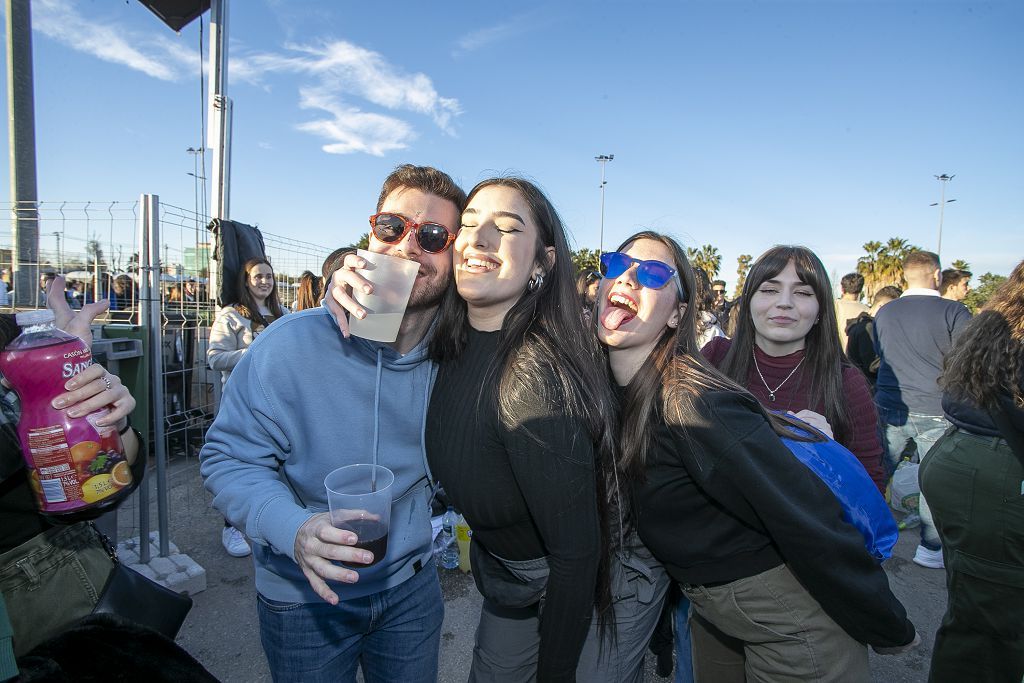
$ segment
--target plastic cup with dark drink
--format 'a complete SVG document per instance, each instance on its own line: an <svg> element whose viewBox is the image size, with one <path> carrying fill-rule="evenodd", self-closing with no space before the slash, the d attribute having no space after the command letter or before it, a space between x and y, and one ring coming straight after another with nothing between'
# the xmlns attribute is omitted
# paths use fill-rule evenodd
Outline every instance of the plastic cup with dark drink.
<svg viewBox="0 0 1024 683"><path fill-rule="evenodd" d="M383 560L387 553L394 475L391 470L383 466L367 464L357 464L338 468L326 476L325 481L332 524L337 528L352 531L358 537L354 547L369 551L373 554L373 560L369 564L353 563L342 563L349 567L357 569L372 566Z"/></svg>

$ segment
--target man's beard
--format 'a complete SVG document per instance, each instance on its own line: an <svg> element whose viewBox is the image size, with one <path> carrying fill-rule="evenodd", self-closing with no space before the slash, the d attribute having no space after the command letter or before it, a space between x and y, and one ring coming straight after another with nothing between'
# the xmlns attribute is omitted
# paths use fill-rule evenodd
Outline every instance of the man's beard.
<svg viewBox="0 0 1024 683"><path fill-rule="evenodd" d="M419 283L415 284L406 310L424 310L438 306L444 294L448 284L444 279L436 278L436 269L430 269L423 281L424 285L419 287ZM420 263L421 270L425 269L427 265Z"/></svg>

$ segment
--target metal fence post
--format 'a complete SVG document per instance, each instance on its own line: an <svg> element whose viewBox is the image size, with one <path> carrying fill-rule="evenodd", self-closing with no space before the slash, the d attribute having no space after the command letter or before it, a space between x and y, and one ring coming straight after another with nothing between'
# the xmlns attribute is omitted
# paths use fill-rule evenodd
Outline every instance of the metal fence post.
<svg viewBox="0 0 1024 683"><path fill-rule="evenodd" d="M167 466L165 431L164 363L162 341L161 289L159 199L157 195L145 194L142 198L142 233L140 237L140 303L141 322L149 343L148 361L150 378L151 411L153 423L152 439L156 463L157 505L160 556L169 555L168 518ZM144 512L147 522L144 529L140 521L140 547L148 556L148 504ZM146 563L149 559L140 553L140 559Z"/></svg>
<svg viewBox="0 0 1024 683"><path fill-rule="evenodd" d="M149 288L149 257L148 242L150 222L148 196L144 194L140 197L141 211L139 215L138 224L138 295L146 300L150 297ZM146 476L139 488L139 556L141 564L148 564L150 560L150 546L149 542L150 526L149 508L150 504L149 486L150 480ZM148 333L150 310L140 301L130 303L139 306L141 328ZM150 425L146 425L143 430L148 441L147 455L155 444ZM149 357L153 352L151 346L144 360L144 364L150 364ZM149 389L150 403L152 405L152 389ZM152 420L152 407L150 413Z"/></svg>

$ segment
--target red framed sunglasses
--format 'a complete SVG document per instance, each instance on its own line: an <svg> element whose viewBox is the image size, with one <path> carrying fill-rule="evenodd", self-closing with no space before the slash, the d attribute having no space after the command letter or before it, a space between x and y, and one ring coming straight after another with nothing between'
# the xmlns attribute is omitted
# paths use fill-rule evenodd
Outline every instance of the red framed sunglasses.
<svg viewBox="0 0 1024 683"><path fill-rule="evenodd" d="M417 223L398 213L383 212L372 215L369 220L374 236L383 243L394 244L400 242L410 230L413 230L420 248L426 252L435 254L444 252L455 239L456 235L446 227L440 224L432 222Z"/></svg>

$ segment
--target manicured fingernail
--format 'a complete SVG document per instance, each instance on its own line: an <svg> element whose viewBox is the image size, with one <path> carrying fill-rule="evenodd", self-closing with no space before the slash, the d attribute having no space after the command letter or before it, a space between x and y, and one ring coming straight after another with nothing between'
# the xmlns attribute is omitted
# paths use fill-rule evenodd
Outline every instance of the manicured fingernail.
<svg viewBox="0 0 1024 683"><path fill-rule="evenodd" d="M77 381L76 379L72 379L65 383L65 389L68 390L72 390L76 388L77 386Z"/></svg>
<svg viewBox="0 0 1024 683"><path fill-rule="evenodd" d="M57 409L63 408L69 402L63 398L57 398L52 401L53 407Z"/></svg>
<svg viewBox="0 0 1024 683"><path fill-rule="evenodd" d="M364 285L362 288L364 292L365 293L369 294L372 290L372 288L368 285Z"/></svg>
<svg viewBox="0 0 1024 683"><path fill-rule="evenodd" d="M69 417L78 417L81 413L82 412L77 409L71 409L67 411L67 413Z"/></svg>

